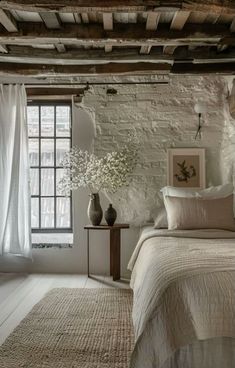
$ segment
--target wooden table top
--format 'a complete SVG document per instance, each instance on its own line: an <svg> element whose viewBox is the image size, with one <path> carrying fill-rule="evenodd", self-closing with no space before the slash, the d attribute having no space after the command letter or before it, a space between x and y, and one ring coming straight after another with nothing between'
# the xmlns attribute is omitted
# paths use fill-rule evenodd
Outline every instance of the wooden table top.
<svg viewBox="0 0 235 368"><path fill-rule="evenodd" d="M85 224L84 229L95 230L104 230L121 229L128 229L130 227L129 224L117 224L119 223L112 225L114 226L109 226L105 224L103 224L96 226L92 225L88 224L90 225L86 225Z"/></svg>

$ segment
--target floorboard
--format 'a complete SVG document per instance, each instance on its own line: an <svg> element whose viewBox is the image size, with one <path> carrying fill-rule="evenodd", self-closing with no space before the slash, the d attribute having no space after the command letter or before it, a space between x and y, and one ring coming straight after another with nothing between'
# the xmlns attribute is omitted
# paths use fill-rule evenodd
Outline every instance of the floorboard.
<svg viewBox="0 0 235 368"><path fill-rule="evenodd" d="M26 279L27 275L23 275L7 274L0 274L0 305L6 300L9 295L17 289L22 282Z"/></svg>

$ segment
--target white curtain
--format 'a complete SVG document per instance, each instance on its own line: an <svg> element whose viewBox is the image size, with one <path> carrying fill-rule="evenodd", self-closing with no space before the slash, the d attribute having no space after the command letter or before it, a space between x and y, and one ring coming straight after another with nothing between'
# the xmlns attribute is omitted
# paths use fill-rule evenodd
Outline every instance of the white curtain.
<svg viewBox="0 0 235 368"><path fill-rule="evenodd" d="M27 137L26 111L26 106L27 102L25 88L21 85L0 85L0 255L9 254L20 255L26 257L31 257L31 245L30 202L29 175L28 140Z"/></svg>

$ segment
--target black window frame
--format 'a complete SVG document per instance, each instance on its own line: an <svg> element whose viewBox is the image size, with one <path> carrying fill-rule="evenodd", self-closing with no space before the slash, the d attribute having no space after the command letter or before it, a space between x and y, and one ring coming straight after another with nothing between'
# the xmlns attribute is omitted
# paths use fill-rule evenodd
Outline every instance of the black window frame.
<svg viewBox="0 0 235 368"><path fill-rule="evenodd" d="M70 140L70 149L72 146L72 103L69 101L45 100L41 101L38 100L34 101L28 101L27 106L39 106L39 132L38 136L32 136L28 135L28 139L38 139L39 145L39 161L38 165L34 166L30 166L30 169L39 169L39 191L38 195L31 195L31 198L39 198L39 228L31 228L31 233L73 233L72 193L72 190L69 196L61 195L56 195L56 169L62 169L62 166L58 166L56 162L56 141L62 139L66 139ZM56 106L70 106L70 136L56 136ZM57 213L56 199L59 198L70 198L70 227L62 228L63 227L56 228L57 219L56 215ZM41 136L41 106L54 106L54 136ZM46 228L41 228L41 198L54 198L54 227ZM54 143L54 166L41 166L41 139L53 139ZM54 169L54 196L49 196L41 195L41 169Z"/></svg>

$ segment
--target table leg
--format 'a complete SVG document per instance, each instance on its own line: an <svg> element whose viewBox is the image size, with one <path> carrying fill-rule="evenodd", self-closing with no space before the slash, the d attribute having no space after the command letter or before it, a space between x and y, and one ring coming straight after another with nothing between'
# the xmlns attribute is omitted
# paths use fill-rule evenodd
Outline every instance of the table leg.
<svg viewBox="0 0 235 368"><path fill-rule="evenodd" d="M88 277L90 277L89 262L89 229L87 229L87 271Z"/></svg>
<svg viewBox="0 0 235 368"><path fill-rule="evenodd" d="M114 229L110 229L110 273L113 277L113 281L121 279L120 278L120 229L118 229L112 228Z"/></svg>
<svg viewBox="0 0 235 368"><path fill-rule="evenodd" d="M110 233L110 276L113 276L113 254L112 245L111 234L111 230Z"/></svg>

